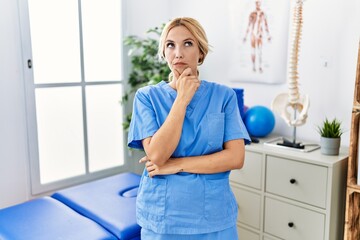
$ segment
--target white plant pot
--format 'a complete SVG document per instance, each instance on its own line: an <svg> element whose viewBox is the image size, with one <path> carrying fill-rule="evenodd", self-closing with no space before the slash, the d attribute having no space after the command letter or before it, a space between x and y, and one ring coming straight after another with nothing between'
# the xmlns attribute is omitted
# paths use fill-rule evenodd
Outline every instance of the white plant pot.
<svg viewBox="0 0 360 240"><path fill-rule="evenodd" d="M339 155L340 144L341 142L341 138L329 138L321 137L320 142L321 149L321 153L325 155Z"/></svg>

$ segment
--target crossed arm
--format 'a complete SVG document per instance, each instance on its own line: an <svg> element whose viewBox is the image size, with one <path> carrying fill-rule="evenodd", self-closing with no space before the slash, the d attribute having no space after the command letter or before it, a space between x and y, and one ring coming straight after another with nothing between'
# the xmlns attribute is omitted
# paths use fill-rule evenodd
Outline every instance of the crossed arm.
<svg viewBox="0 0 360 240"><path fill-rule="evenodd" d="M238 169L242 168L244 161L244 140L240 139L228 141L224 145L224 149L218 152L212 154L199 156L179 158L170 158L162 164L160 165L153 161L147 156L143 157L139 162L144 162L150 177L158 175L173 174L184 171L185 172L203 174L208 174L229 171L229 170Z"/></svg>

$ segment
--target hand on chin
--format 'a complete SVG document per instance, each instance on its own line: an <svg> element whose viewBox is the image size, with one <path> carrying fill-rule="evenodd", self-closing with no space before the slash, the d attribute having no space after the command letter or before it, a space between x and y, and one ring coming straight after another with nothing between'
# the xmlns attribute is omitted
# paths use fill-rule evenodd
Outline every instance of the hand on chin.
<svg viewBox="0 0 360 240"><path fill-rule="evenodd" d="M175 71L179 74L177 75L181 75L186 68L188 68L188 66L186 65L176 65L175 67L174 65L173 71Z"/></svg>

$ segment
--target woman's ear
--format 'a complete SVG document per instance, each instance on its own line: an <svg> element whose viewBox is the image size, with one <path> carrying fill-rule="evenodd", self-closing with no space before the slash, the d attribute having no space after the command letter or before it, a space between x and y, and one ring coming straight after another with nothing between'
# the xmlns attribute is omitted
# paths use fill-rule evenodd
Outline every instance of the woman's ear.
<svg viewBox="0 0 360 240"><path fill-rule="evenodd" d="M203 63L204 59L204 55L201 51L199 55L198 63L201 63L199 64Z"/></svg>
<svg viewBox="0 0 360 240"><path fill-rule="evenodd" d="M202 63L203 61L203 54L201 52L198 60L198 63Z"/></svg>

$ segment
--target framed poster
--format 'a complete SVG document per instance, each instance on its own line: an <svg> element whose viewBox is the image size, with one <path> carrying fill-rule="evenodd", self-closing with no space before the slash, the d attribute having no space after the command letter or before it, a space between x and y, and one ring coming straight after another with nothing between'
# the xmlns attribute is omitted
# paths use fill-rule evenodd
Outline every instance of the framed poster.
<svg viewBox="0 0 360 240"><path fill-rule="evenodd" d="M248 82L273 84L286 82L287 60L289 29L290 0L229 0L230 32L230 37L235 51L230 54L229 59L230 63L228 75L229 80L233 82Z"/></svg>

